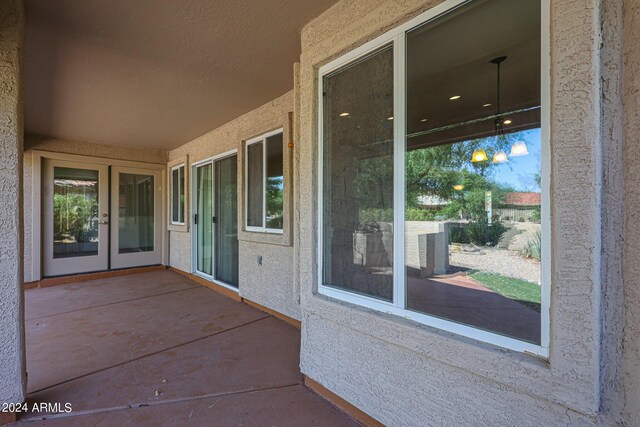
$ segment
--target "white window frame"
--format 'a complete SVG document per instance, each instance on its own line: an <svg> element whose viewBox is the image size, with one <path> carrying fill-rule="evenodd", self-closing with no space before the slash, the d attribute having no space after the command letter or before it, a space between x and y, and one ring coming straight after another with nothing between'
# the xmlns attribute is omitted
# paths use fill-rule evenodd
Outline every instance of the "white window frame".
<svg viewBox="0 0 640 427"><path fill-rule="evenodd" d="M186 170L186 163L181 163L172 167L170 171L170 176L169 178L171 183L170 186L170 215L171 225L175 225L182 226L186 224L185 218L186 216L186 180L185 176ZM173 180L173 172L177 169L178 171L178 184L181 178L183 179L185 184L185 188L183 188L183 194L184 202L182 205L182 211L180 215L180 211L178 217L182 216L182 221L173 221L173 198L175 191ZM180 170L182 167L182 173ZM179 203L180 206L180 200Z"/></svg>
<svg viewBox="0 0 640 427"><path fill-rule="evenodd" d="M267 198L266 194L267 176L267 146L266 142L269 137L279 134L283 134L283 144L284 142L284 128L279 128L250 139L246 141L244 152L244 181L245 185L244 210L244 219L245 231L252 232L270 233L277 234L283 234L284 230L284 224L282 229L266 228L266 212ZM263 195L263 207L262 222L263 226L248 226L248 219L249 195L248 167L249 163L248 155L249 151L249 146L258 143L262 143L263 149L262 153L263 159L263 187L262 191ZM286 154L283 148L283 163ZM283 179L283 193L285 183Z"/></svg>
<svg viewBox="0 0 640 427"><path fill-rule="evenodd" d="M542 358L549 358L550 326L551 251L550 182L551 169L550 154L550 0L541 0L541 191L542 195L541 218L542 249L541 270L541 344L537 345L463 324L406 309L406 274L404 261L405 191L405 151L406 147L405 100L406 77L405 72L406 33L453 10L475 0L447 0L442 3L319 68L317 92L318 102L318 159L317 180L318 184L317 199L318 230L316 251L318 260L317 277L318 292L328 297L412 320L432 327L515 351L527 353ZM324 285L323 234L323 143L323 78L389 45L393 45L394 65L394 116L400 120L394 120L394 218L393 303Z"/></svg>

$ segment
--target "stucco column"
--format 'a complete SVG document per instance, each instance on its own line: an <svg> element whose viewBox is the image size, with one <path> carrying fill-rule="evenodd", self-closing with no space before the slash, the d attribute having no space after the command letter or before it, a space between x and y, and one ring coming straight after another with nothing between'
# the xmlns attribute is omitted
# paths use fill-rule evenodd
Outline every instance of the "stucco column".
<svg viewBox="0 0 640 427"><path fill-rule="evenodd" d="M23 295L22 287L23 275L22 218L22 168L23 134L22 77L22 58L24 21L22 0L0 0L0 402L22 402L25 397L26 376L25 369ZM6 413L0 413L0 425L11 420Z"/></svg>
<svg viewBox="0 0 640 427"><path fill-rule="evenodd" d="M623 350L623 381L625 401L625 419L631 425L638 422L640 415L640 244L640 185L638 179L640 172L640 157L638 153L640 144L640 4L633 0L624 0L624 76L623 80L624 114L624 162L625 166L624 181L625 212L624 237L624 270L625 320Z"/></svg>

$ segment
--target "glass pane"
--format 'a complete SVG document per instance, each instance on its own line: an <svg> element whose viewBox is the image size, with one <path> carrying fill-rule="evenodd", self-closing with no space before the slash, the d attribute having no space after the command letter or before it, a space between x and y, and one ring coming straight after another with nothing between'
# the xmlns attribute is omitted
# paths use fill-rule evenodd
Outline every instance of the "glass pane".
<svg viewBox="0 0 640 427"><path fill-rule="evenodd" d="M99 204L98 192L99 174L98 170L90 170L54 167L53 207L53 225L54 229L53 258L76 257L98 255L99 231L99 218L98 214Z"/></svg>
<svg viewBox="0 0 640 427"><path fill-rule="evenodd" d="M247 226L263 227L263 209L264 205L263 171L264 162L263 155L263 142L248 145L247 152Z"/></svg>
<svg viewBox="0 0 640 427"><path fill-rule="evenodd" d="M180 168L172 170L172 222L180 222L180 193L179 188L180 184L179 169Z"/></svg>
<svg viewBox="0 0 640 427"><path fill-rule="evenodd" d="M179 168L179 210L178 208L179 216L179 222L184 224L185 218L185 166Z"/></svg>
<svg viewBox="0 0 640 427"><path fill-rule="evenodd" d="M267 210L265 219L267 228L272 229L283 229L283 139L283 133L266 138L267 156L267 181L266 196Z"/></svg>
<svg viewBox="0 0 640 427"><path fill-rule="evenodd" d="M208 275L212 275L212 219L213 215L212 196L212 165L208 164L197 168L197 266L197 270Z"/></svg>
<svg viewBox="0 0 640 427"><path fill-rule="evenodd" d="M119 173L119 198L118 202L119 212L119 254L154 251L154 177L150 175Z"/></svg>
<svg viewBox="0 0 640 427"><path fill-rule="evenodd" d="M324 133L323 156L323 280L326 285L345 289L391 302L393 295L393 111L393 49L388 47L349 67L324 78Z"/></svg>
<svg viewBox="0 0 640 427"><path fill-rule="evenodd" d="M540 0L496 0L489 2L475 2L446 16L446 26L439 20L407 33L407 118L405 250L407 307L412 310L534 343L540 344L540 267L541 147L540 124ZM494 21L509 25L493 25Z"/></svg>
<svg viewBox="0 0 640 427"><path fill-rule="evenodd" d="M237 157L233 156L216 162L216 205L215 242L216 278L233 286L238 286L238 247L237 224Z"/></svg>

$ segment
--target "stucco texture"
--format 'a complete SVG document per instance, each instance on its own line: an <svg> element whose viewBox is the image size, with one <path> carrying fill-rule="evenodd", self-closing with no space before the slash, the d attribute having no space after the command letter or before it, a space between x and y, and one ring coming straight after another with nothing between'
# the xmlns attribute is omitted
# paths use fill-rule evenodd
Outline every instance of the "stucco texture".
<svg viewBox="0 0 640 427"><path fill-rule="evenodd" d="M351 306L317 294L317 232L315 195L317 191L317 69L325 63L441 2L437 1L342 0L303 29L300 74L300 189L300 236L312 236L299 242L303 334L301 364L303 372L387 425L440 425L463 421L476 425L581 425L610 423L615 415L601 411L602 404L620 398L615 388L616 368L611 375L612 388L602 384L601 365L618 364L617 352L603 343L602 301L609 298L602 273L603 227L602 221L603 181L602 149L611 136L602 134L602 94L601 41L608 31L613 31L604 19L615 19L615 13L603 13L603 2L581 1L552 1L550 10L551 40L551 140L552 162L551 193L552 229L552 261L550 357L544 361L422 326L403 319ZM615 334L607 339L619 341L619 329L610 329Z"/></svg>
<svg viewBox="0 0 640 427"><path fill-rule="evenodd" d="M0 402L22 402L25 396L25 388L26 382L25 367L22 278L22 188L23 117L22 108L22 61L24 18L22 1L17 0L0 1L0 236L0 316Z"/></svg>
<svg viewBox="0 0 640 427"><path fill-rule="evenodd" d="M625 183L624 256L625 312L623 374L623 386L625 397L625 419L629 425L637 424L640 419L640 262L640 190L639 180L640 172L640 158L638 151L640 142L640 2L628 0L624 2L624 78L623 85L624 107L624 135Z"/></svg>
<svg viewBox="0 0 640 427"><path fill-rule="evenodd" d="M291 150L287 147L291 132L290 114L293 110L294 95L292 91L176 149L169 152L169 162L188 156L190 165L198 162L236 149L238 153L238 187L239 273L239 292L240 296L296 319L300 319L300 313L294 276L293 248L291 244L292 226L293 183L291 167ZM242 190L244 169L243 164L243 142L250 138L281 127L284 128L285 160L284 180L286 193L284 200L285 209L284 230L282 235L248 232L243 229L244 194ZM191 232L171 230L170 235L170 266L191 273ZM259 267L257 259L261 255L264 263Z"/></svg>

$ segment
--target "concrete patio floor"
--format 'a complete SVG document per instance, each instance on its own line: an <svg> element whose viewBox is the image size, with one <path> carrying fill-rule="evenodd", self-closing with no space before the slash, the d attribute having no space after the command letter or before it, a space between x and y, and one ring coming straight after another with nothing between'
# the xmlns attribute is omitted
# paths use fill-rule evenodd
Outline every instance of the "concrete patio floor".
<svg viewBox="0 0 640 427"><path fill-rule="evenodd" d="M76 426L151 425L155 426L200 425L355 426L359 424L305 387L299 368L300 331L284 322L240 302L235 302L172 271L156 271L26 291L26 328L29 407L38 402L71 404L73 412L60 414L30 413L22 415L17 425Z"/></svg>

